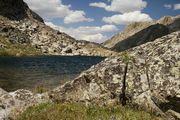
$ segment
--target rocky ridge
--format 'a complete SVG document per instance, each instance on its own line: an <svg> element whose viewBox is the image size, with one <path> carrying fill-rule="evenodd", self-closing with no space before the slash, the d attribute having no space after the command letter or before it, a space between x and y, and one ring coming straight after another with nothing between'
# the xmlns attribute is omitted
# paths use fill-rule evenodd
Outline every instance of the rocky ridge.
<svg viewBox="0 0 180 120"><path fill-rule="evenodd" d="M123 51L131 48L154 40L158 38L173 32L180 30L180 16L170 17L172 16L166 16L156 21L148 22L141 22L133 23L127 26L124 31L114 36L109 40L103 43L103 47L104 46L113 50L118 51Z"/></svg>
<svg viewBox="0 0 180 120"><path fill-rule="evenodd" d="M70 36L62 32L55 30L48 26L44 24L43 19L38 15L31 10L29 8L26 3L23 2L23 0L13 1L15 0L0 0L0 35L7 37L10 41L11 42L15 44L18 43L25 44L29 44L33 46L38 50L39 50L43 53L41 54L60 55L77 55L98 56L108 56L112 55L116 53L105 48L98 44L95 44L90 42L82 41L78 41L73 38Z"/></svg>
<svg viewBox="0 0 180 120"><path fill-rule="evenodd" d="M127 26L124 31L121 32L115 35L110 39L106 41L103 43L102 44L104 47L111 48L117 44L119 42L131 36L145 28L149 27L151 24L151 22L136 22L128 25Z"/></svg>

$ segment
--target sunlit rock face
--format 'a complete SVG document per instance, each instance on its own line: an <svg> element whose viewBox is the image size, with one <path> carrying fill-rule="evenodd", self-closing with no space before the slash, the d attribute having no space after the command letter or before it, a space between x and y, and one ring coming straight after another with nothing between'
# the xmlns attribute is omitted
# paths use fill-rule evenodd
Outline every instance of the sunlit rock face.
<svg viewBox="0 0 180 120"><path fill-rule="evenodd" d="M180 50L180 32L175 32L161 38L157 39L153 42L148 43L134 48L127 51L129 57L129 61L126 80L126 91L125 91L128 104L135 104L147 110L152 110L159 114L164 115L170 109L178 114L180 109L179 103L180 101L180 58L179 54ZM108 58L97 65L93 66L88 70L82 73L81 75L71 82L66 83L65 85L61 86L49 93L50 97L55 101L72 101L83 102L87 104L95 104L104 105L115 104L120 103L120 98L122 91L124 71L126 64L123 58L124 53L120 53L122 54L115 57ZM167 115L170 117L172 115Z"/></svg>

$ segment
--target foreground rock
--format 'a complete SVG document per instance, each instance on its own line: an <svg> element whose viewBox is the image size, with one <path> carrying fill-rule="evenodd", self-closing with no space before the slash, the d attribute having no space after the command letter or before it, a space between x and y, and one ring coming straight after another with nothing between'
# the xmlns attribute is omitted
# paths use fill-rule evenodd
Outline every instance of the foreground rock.
<svg viewBox="0 0 180 120"><path fill-rule="evenodd" d="M49 102L48 97L46 93L42 94L36 94L36 95L31 92L27 90L18 90L14 92L11 92L9 93L0 88L0 120L9 120L15 118L18 114L23 112L27 107L36 105L42 103Z"/></svg>
<svg viewBox="0 0 180 120"><path fill-rule="evenodd" d="M27 5L27 4L22 1L24 0L0 0L0 35L8 38L10 42L16 45L17 44L26 44L32 45L32 47L38 49L36 50L40 50L42 54L59 55L76 55L97 56L108 56L112 55L116 53L105 48L98 44L93 43L84 41L78 41L73 38L70 36L62 32L55 30L48 26L44 23L42 18L31 10Z"/></svg>
<svg viewBox="0 0 180 120"><path fill-rule="evenodd" d="M180 32L175 32L168 35L158 39L154 41L129 50L128 53L128 57L129 61L126 80L126 88L125 92L126 96L126 102L129 104L134 104L145 109L146 110L153 111L169 119L179 118L180 110L180 52ZM116 104L121 102L125 99L122 98L123 78L125 74L125 69L127 65L127 55L123 55L123 53L116 57L107 58L106 60L102 62L97 65L93 66L88 70L84 72L77 78L71 82L66 83L65 85L61 86L49 93L50 97L55 101L72 101L83 102L87 104L96 104L103 105Z"/></svg>

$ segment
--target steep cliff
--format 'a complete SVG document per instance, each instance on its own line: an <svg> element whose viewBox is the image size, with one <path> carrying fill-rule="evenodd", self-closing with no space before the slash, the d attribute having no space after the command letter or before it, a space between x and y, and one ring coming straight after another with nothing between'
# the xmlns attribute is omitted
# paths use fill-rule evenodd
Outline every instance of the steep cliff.
<svg viewBox="0 0 180 120"><path fill-rule="evenodd" d="M43 19L38 15L29 9L29 8L26 3L23 2L23 0L0 0L0 15L1 15L8 18L8 19L13 20L22 20L26 18L31 19L35 19L41 22L43 22Z"/></svg>

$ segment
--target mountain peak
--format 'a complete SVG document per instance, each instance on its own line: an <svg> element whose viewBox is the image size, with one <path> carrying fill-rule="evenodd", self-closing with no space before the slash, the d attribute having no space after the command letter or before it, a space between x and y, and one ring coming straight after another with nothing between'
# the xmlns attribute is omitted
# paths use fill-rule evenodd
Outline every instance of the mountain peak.
<svg viewBox="0 0 180 120"><path fill-rule="evenodd" d="M7 18L11 20L18 20L16 21L22 20L26 18L38 20L38 21L43 22L43 19L38 15L31 10L29 9L28 5L24 2L22 1L24 0L0 0L0 15Z"/></svg>

